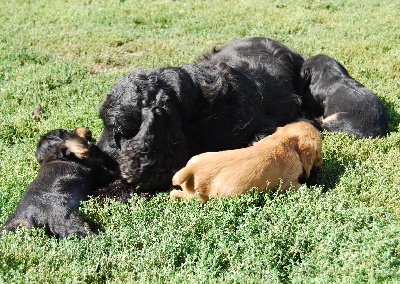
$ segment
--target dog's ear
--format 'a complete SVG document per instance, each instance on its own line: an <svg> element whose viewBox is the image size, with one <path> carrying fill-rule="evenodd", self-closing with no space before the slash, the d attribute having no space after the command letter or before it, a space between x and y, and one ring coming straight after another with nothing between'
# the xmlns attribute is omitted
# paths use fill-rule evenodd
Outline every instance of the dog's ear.
<svg viewBox="0 0 400 284"><path fill-rule="evenodd" d="M55 138L50 138L41 140L40 143L38 143L36 151L36 156L37 160L39 163L41 165L50 161L64 158L66 154L65 152L67 148L66 147L64 141L62 140L58 137L53 137Z"/></svg>
<svg viewBox="0 0 400 284"><path fill-rule="evenodd" d="M304 96L306 94L311 82L311 78L312 74L311 73L311 69L303 66L303 68L301 69L299 81L299 92L301 96Z"/></svg>
<svg viewBox="0 0 400 284"><path fill-rule="evenodd" d="M298 146L297 148L301 163L302 163L303 169L305 172L306 178L308 179L316 157L317 149L316 144L315 142L310 140L311 139L301 139L297 138L298 140Z"/></svg>
<svg viewBox="0 0 400 284"><path fill-rule="evenodd" d="M40 165L42 165L51 161L55 160L64 159L68 154L66 153L67 149L67 148L64 142L60 142L56 144L53 144L42 152L43 155L40 160L38 159Z"/></svg>
<svg viewBox="0 0 400 284"><path fill-rule="evenodd" d="M122 176L130 183L136 184L146 189L166 187L170 185L172 173L178 170L184 165L188 158L186 138L183 132L179 116L176 108L170 107L154 107L150 108L143 108L142 111L143 122L137 135L132 139L121 142L121 153L119 161Z"/></svg>

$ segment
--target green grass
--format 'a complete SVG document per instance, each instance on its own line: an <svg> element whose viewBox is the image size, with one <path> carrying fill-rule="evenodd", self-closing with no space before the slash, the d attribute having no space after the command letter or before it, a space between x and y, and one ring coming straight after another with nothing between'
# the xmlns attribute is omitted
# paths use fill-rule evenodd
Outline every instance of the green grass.
<svg viewBox="0 0 400 284"><path fill-rule="evenodd" d="M252 193L229 199L215 199L203 205L194 200L189 203L170 201L166 192L149 200L135 196L126 204L112 202L103 208L94 200L87 201L80 211L90 222L102 224L105 230L97 237L58 240L45 235L42 229L5 234L0 240L0 283L119 282L172 283L387 283L400 282L400 29L400 4L395 1L251 1L100 1L95 0L81 1L12 1L0 2L0 181L0 224L13 212L23 192L36 175L38 166L34 158L35 143L42 134L53 128L73 128L83 125L91 127L96 138L103 128L98 115L98 107L105 94L118 78L136 67L174 66L192 62L216 45L242 36L267 36L280 41L306 56L324 53L332 56L345 65L352 76L375 92L389 110L389 134L383 138L358 140L342 134L324 133L323 151L324 161L321 171L321 186L289 191L281 195ZM30 113L38 102L44 107L44 118L38 121L31 118Z"/></svg>

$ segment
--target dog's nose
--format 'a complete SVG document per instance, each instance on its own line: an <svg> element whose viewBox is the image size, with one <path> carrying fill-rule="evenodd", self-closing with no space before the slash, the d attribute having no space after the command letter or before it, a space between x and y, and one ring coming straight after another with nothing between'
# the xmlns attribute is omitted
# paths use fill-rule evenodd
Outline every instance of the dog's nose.
<svg viewBox="0 0 400 284"><path fill-rule="evenodd" d="M106 130L103 130L96 144L98 148L107 154L112 158L114 159L114 160L118 158L120 149L117 148L116 143L114 139L114 137L111 137Z"/></svg>

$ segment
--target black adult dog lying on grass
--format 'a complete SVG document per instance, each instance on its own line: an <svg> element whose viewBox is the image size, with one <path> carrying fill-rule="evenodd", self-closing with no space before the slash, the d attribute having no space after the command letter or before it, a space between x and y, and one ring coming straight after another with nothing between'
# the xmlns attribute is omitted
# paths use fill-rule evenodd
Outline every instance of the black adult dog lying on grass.
<svg viewBox="0 0 400 284"><path fill-rule="evenodd" d="M37 177L28 187L14 212L3 225L3 229L13 230L21 225L28 229L35 227L44 227L48 234L63 238L75 234L81 238L93 232L74 211L79 207L81 201L85 200L92 191L109 182L115 174L112 168L116 167L115 163L94 144L90 143L91 133L87 127L81 127L71 131L61 129L53 130L44 135L37 144L36 157L41 166Z"/></svg>
<svg viewBox="0 0 400 284"><path fill-rule="evenodd" d="M298 91L299 85L298 79L303 61L301 56L278 42L267 38L245 38L232 41L225 46L208 54L199 63L174 67L167 67L150 70L138 68L118 81L109 91L100 107L100 115L105 125L97 144L100 148L118 161L122 176L130 183L140 186L141 190L149 192L170 189L172 175L185 165L189 158L202 152L217 151L246 147L257 138L261 138L274 132L277 127L292 122L298 117L301 101Z"/></svg>
<svg viewBox="0 0 400 284"><path fill-rule="evenodd" d="M326 55L321 54L309 58L305 61L301 71L301 78L303 79L305 92L302 105L303 109L309 117L321 118L320 122L323 129L335 132L341 131L348 134L352 134L360 138L382 136L386 134L388 123L388 118L386 109L375 95L363 85L351 77L343 66L332 58Z"/></svg>

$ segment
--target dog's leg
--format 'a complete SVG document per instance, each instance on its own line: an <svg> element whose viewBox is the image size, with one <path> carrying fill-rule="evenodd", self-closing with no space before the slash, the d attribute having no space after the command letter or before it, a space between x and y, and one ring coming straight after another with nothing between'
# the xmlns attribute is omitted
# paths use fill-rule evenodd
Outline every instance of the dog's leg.
<svg viewBox="0 0 400 284"><path fill-rule="evenodd" d="M283 193L284 192L292 186L296 189L299 189L301 186L300 182L299 184L297 177L296 179L284 181L278 191Z"/></svg>
<svg viewBox="0 0 400 284"><path fill-rule="evenodd" d="M175 189L171 191L170 194L170 199L176 198L180 200L181 199L184 197L186 197L183 191L181 190L177 190Z"/></svg>
<svg viewBox="0 0 400 284"><path fill-rule="evenodd" d="M61 238L65 238L70 236L74 234L78 237L85 237L88 235L94 235L88 224L81 219L74 211L68 217L64 217L58 216L55 220L51 220L48 224L48 229L49 233L56 236Z"/></svg>
<svg viewBox="0 0 400 284"><path fill-rule="evenodd" d="M363 133L360 119L354 116L353 114L344 112L338 112L327 117L322 120L322 127L326 130L333 132L342 132L347 134L354 135L359 138L366 137L365 133ZM369 135L372 136L374 135Z"/></svg>
<svg viewBox="0 0 400 284"><path fill-rule="evenodd" d="M331 115L322 119L322 124L326 124L333 120L337 120L338 119L339 113L335 113Z"/></svg>
<svg viewBox="0 0 400 284"><path fill-rule="evenodd" d="M32 225L28 220L24 219L14 219L12 220L7 220L7 222L3 225L4 229L12 231L16 229L21 226L23 228L27 230L30 230L32 226Z"/></svg>
<svg viewBox="0 0 400 284"><path fill-rule="evenodd" d="M201 201L203 203L207 202L209 199L210 198L206 195L202 194L201 193L197 191L188 190L187 191L185 187L182 187L185 189L181 190L177 190L175 189L170 192L170 199L176 198L180 200L183 198L184 198L187 200L189 200L196 196L200 202Z"/></svg>
<svg viewBox="0 0 400 284"><path fill-rule="evenodd" d="M298 180L301 175L303 171L301 164L299 162L299 165L297 165L297 169L295 169L290 173L288 174L284 180L282 180L282 183L278 191L280 192L284 192L292 186L296 189L298 189L302 186L301 185Z"/></svg>
<svg viewBox="0 0 400 284"><path fill-rule="evenodd" d="M199 193L201 192L196 192L196 196L200 202L204 203L208 201L209 200L209 196Z"/></svg>

